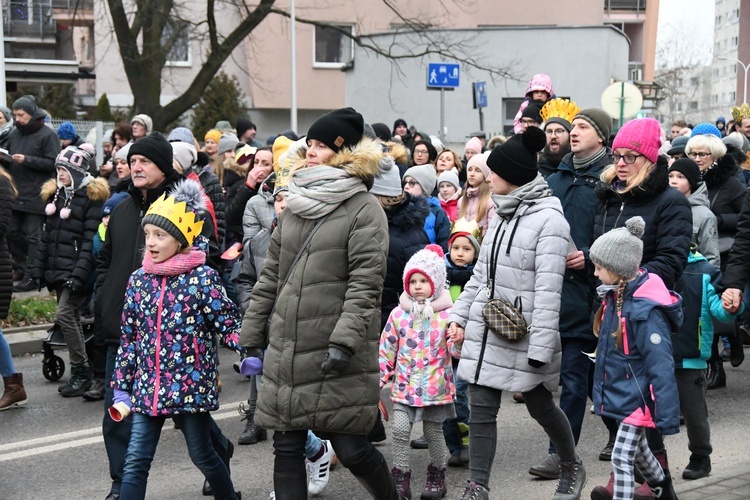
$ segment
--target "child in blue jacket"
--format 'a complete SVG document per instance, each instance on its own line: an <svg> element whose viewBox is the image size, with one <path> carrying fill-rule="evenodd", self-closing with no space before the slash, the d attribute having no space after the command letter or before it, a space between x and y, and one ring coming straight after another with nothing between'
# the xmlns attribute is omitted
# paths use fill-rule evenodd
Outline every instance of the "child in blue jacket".
<svg viewBox="0 0 750 500"><path fill-rule="evenodd" d="M674 340L673 351L676 378L681 410L688 434L688 446L691 454L688 466L683 471L683 479L693 480L708 476L711 470L710 455L712 451L708 413L705 395L707 361L711 355L711 344L714 334L713 321L732 323L744 310L744 303L736 315L729 313L722 306L720 293L722 276L720 269L708 262L703 255L693 248L688 256L688 263L674 289L682 295L684 320Z"/></svg>
<svg viewBox="0 0 750 500"><path fill-rule="evenodd" d="M152 204L142 221L146 242L142 267L132 274L128 283L122 317L122 333L113 375L115 409L124 408L133 412L132 431L125 459L120 497L130 499L145 499L147 478L165 419L172 418L184 434L191 460L201 471L210 485L215 498L236 499L227 460L219 455L212 444L211 432L221 433L209 413L219 408L217 381L217 334L226 346L239 352L238 336L241 323L238 309L228 298L218 273L206 265L207 240L200 235L203 224L195 215L205 209L200 183L187 179L176 185L170 196L164 195ZM227 456L232 455L231 445Z"/></svg>
<svg viewBox="0 0 750 500"><path fill-rule="evenodd" d="M668 290L660 278L639 267L643 250L642 236L646 224L640 216L626 220L625 227L612 230L597 239L590 248L590 257L595 266L595 274L602 282L598 292L603 301L594 319L594 332L598 337L593 396L596 413L620 421L611 459L614 477L613 499L632 499L635 492L634 465L638 466L656 499L676 499L669 471L663 468L649 449L646 434L647 428L655 429L663 435L679 433L679 402L672 355L671 332L678 329L682 321L681 298Z"/></svg>

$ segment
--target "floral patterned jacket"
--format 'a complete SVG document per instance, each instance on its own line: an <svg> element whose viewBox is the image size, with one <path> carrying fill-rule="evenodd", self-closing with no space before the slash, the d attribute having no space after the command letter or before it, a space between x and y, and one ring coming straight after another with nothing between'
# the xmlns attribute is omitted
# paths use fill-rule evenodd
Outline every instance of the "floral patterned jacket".
<svg viewBox="0 0 750 500"><path fill-rule="evenodd" d="M219 407L217 384L217 333L226 346L239 352L238 336L241 324L238 309L228 298L219 276L214 270L204 265L206 255L195 247L190 254L192 261L186 256L187 266L179 262L165 269L163 265L183 255L179 254L161 264L150 263L150 267L161 266L158 274L147 272L146 260L151 258L144 255L144 266L132 274L128 284L122 318L122 334L114 371L113 387L131 393L132 411L154 416L213 411Z"/></svg>

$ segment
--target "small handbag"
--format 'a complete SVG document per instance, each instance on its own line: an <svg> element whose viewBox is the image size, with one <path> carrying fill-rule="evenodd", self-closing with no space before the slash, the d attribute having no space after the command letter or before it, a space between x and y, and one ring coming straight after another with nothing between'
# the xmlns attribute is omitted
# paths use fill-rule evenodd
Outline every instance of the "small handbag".
<svg viewBox="0 0 750 500"><path fill-rule="evenodd" d="M497 248L498 240L502 241L504 235L507 228L507 223L501 234L498 229L493 240L487 272L489 279L487 286L488 302L482 307L482 315L487 329L504 340L511 342L515 342L519 340L527 333L529 328L522 312L522 300L520 296L516 297L513 304L498 298L494 298L494 289L499 248Z"/></svg>

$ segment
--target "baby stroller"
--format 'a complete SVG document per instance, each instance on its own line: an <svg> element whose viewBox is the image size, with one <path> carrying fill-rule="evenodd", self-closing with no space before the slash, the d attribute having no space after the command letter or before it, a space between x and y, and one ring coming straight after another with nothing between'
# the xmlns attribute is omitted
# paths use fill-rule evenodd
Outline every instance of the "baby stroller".
<svg viewBox="0 0 750 500"><path fill-rule="evenodd" d="M65 363L63 359L54 353L54 348L67 347L60 327L56 323L47 331L48 335L42 344L44 357L42 361L43 364L42 369L43 376L48 380L52 382L59 380L63 375L65 371ZM92 357L90 352L94 335L94 317L82 317L81 321L86 349L88 357Z"/></svg>

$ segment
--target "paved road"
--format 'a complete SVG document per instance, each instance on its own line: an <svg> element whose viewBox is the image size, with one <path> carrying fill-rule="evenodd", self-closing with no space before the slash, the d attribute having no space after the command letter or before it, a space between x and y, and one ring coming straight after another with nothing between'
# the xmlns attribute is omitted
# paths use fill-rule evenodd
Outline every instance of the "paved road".
<svg viewBox="0 0 750 500"><path fill-rule="evenodd" d="M28 408L0 413L0 499L104 499L109 487L107 460L100 429L103 408L99 403L86 403L81 398L65 399L56 394L57 383L46 382L41 374L41 355L15 357L17 369L23 372L30 399ZM539 461L546 452L546 442L541 430L529 416L523 405L514 403L507 397L500 412L498 446L491 486L493 499L509 499L542 500L551 498L555 482L534 480L527 472L528 467ZM709 392L714 448L713 464L716 475L750 464L750 434L747 430L747 401L750 394L749 362L738 369L728 368L729 388ZM168 425L164 429L150 477L148 499L199 499L202 477L190 462L181 434ZM272 487L273 457L271 443L267 441L253 446L238 446L232 464L232 475L244 498L264 500ZM222 408L214 414L221 427L235 443L244 426L236 412L237 403L245 398L250 385L229 368L234 355L223 349L221 356L224 364ZM609 478L609 464L597 461L598 452L606 440L605 428L595 416L587 415L579 451L588 469L589 479L584 498L593 487ZM347 471L340 467L333 472L331 483L320 499L368 499L366 493ZM691 487L679 477L689 457L685 436L684 432L666 439L679 489ZM428 458L427 452L413 450L412 455L413 489L417 498L422 486ZM452 469L448 471L449 498L459 498L467 475L466 469ZM379 447L390 461L390 439Z"/></svg>

